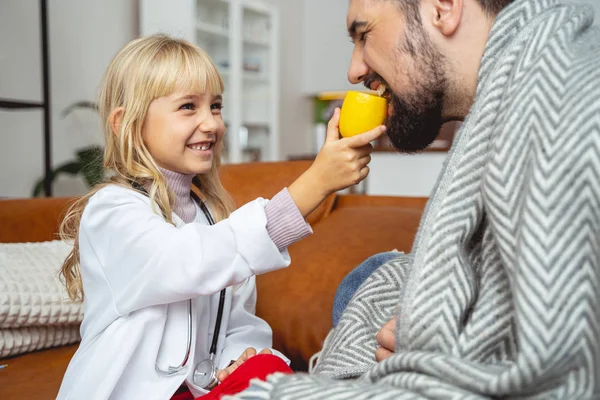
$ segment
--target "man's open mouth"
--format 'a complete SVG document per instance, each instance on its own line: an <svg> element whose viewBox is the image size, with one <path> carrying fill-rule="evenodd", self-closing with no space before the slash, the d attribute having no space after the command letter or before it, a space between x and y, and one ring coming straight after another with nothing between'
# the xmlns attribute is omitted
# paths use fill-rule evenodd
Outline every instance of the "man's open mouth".
<svg viewBox="0 0 600 400"><path fill-rule="evenodd" d="M379 83L377 86L376 91L378 95L379 96L384 98L389 102L391 99L390 91L388 89L387 85L383 83Z"/></svg>

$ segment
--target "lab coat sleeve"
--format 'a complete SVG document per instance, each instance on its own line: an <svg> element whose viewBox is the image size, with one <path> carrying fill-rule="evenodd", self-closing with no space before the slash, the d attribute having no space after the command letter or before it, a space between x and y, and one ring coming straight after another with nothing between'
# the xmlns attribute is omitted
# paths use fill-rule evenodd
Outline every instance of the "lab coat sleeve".
<svg viewBox="0 0 600 400"><path fill-rule="evenodd" d="M116 186L104 188L90 199L82 217L80 228L80 254L85 265L84 257L95 257L100 265L114 300L115 310L120 316L148 306L171 303L203 295L211 295L226 287L237 284L254 275L289 266L290 260L287 251L279 251L266 231L265 200L260 198L245 205L231 214L229 218L211 226L197 223L190 223L178 228L168 223L153 211L147 198L133 191Z"/></svg>
<svg viewBox="0 0 600 400"><path fill-rule="evenodd" d="M266 348L270 348L274 354L280 357L289 365L290 360L281 353L271 348L272 344L272 331L268 323L255 315L257 292L256 294L255 276L249 278L242 283L235 286L233 290L232 303L228 327L222 352L217 364L218 369L223 369L233 360L237 360L239 357L247 348L252 347L256 349L257 353Z"/></svg>

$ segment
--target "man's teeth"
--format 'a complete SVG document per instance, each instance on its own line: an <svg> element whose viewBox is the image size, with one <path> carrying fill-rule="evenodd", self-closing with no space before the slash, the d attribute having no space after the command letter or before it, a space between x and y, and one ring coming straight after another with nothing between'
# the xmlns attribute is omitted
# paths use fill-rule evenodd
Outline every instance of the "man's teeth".
<svg viewBox="0 0 600 400"><path fill-rule="evenodd" d="M211 145L210 143L204 143L202 144L197 144L189 145L188 147L194 150L206 150L210 149Z"/></svg>
<svg viewBox="0 0 600 400"><path fill-rule="evenodd" d="M377 93L381 98L385 92L387 88L384 84L380 84L377 88Z"/></svg>

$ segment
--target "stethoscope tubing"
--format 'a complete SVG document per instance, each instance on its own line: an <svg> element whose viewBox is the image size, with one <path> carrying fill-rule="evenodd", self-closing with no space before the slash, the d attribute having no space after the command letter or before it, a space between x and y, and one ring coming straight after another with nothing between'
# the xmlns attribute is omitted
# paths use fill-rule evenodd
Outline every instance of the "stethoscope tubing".
<svg viewBox="0 0 600 400"><path fill-rule="evenodd" d="M185 368L189 359L191 352L192 336L193 332L192 315L192 299L188 299L187 338L187 342L185 354L183 361L177 367L169 366L167 370L161 369L155 361L155 369L158 374L165 376L171 376L177 374ZM218 311L211 346L209 352L209 359L213 360L216 354L219 336L224 308L224 304L226 296L226 287L220 291L220 295L218 307ZM210 212L203 201L192 191L191 194L199 205L210 225L214 225L215 222ZM132 186L136 189L148 195L148 194L145 188L137 182L133 182Z"/></svg>

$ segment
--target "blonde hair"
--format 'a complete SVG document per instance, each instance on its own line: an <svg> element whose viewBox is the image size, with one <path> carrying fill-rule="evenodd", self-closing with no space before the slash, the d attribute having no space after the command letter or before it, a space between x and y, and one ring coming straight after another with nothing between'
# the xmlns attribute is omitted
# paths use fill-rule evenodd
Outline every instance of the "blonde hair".
<svg viewBox="0 0 600 400"><path fill-rule="evenodd" d="M60 239L73 241L73 249L64 262L60 272L65 283L69 297L74 301L82 301L84 296L80 268L78 233L82 213L90 197L104 187L111 184L132 188L132 182L145 183L150 198L168 223L172 223L172 209L174 197L156 163L142 140L142 129L149 105L154 99L172 94L179 88L202 93L222 94L224 85L215 65L205 51L186 41L163 35L154 35L133 40L117 53L106 70L102 83L98 103L99 111L104 125L105 147L103 161L105 169L111 176L72 204L60 226ZM216 150L211 170L194 178L197 191L210 208L216 221L227 218L234 208L233 201L222 185L218 175L220 156L223 146L222 141ZM121 122L115 135L110 124L110 116L117 108L122 108Z"/></svg>

